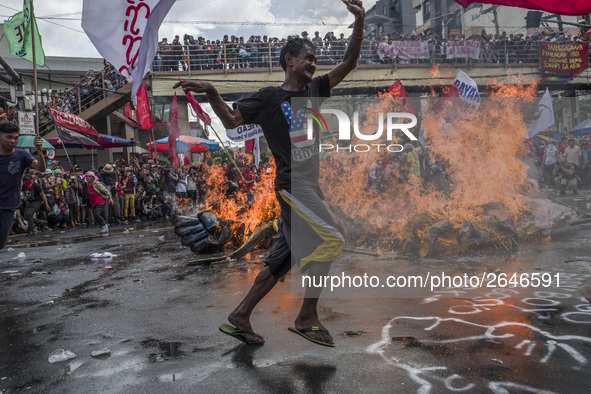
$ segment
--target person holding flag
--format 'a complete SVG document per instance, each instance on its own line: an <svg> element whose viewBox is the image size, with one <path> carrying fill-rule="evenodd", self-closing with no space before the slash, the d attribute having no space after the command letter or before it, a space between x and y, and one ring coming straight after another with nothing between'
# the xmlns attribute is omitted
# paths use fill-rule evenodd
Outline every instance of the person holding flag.
<svg viewBox="0 0 591 394"><path fill-rule="evenodd" d="M20 149L16 149L19 137L19 126L9 122L0 123L0 250L5 247L14 220L15 212L20 203L20 195L22 179L24 171L29 167L42 172L46 170L46 164L42 149L43 140L38 134L35 138L34 143L37 150L37 160L28 152Z"/></svg>
<svg viewBox="0 0 591 394"><path fill-rule="evenodd" d="M344 240L332 217L322 202L323 196L318 184L319 172L319 133L309 140L301 139L306 110L297 108L299 98L310 100L330 96L330 90L342 81L355 68L359 58L363 34L365 12L361 0L342 0L349 12L356 16L351 37L342 61L325 75L314 77L317 61L316 47L311 41L291 35L281 50L279 60L285 72L284 82L281 86L264 88L250 97L236 102L233 109L227 105L211 83L204 81L192 81L184 80L175 84L174 88L181 87L186 92L205 93L213 109L227 129L232 129L244 124L259 124L262 128L277 165L275 184L276 195L281 208L281 227L276 236L264 266L246 296L228 317L230 324L223 323L220 327L221 331L248 344L264 344L264 338L253 331L250 320L251 313L258 304L289 271L293 262L310 277L318 277L327 275L332 260L341 257ZM305 297L294 327L288 329L316 344L333 347L333 338L320 322L317 312L318 298L323 288L309 286L305 290Z"/></svg>

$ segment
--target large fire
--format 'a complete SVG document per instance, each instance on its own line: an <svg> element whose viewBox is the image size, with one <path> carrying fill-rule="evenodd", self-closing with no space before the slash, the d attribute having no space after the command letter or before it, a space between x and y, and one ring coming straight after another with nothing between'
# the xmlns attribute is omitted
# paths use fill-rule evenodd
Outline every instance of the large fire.
<svg viewBox="0 0 591 394"><path fill-rule="evenodd" d="M527 166L521 160L527 152L525 141L527 137L524 108L530 109L537 92L535 84L499 85L491 80L492 99L484 100L471 119L461 118L446 121L439 115L427 110L428 102L423 102L424 126L428 140L429 158L435 165L434 169L441 172L438 180L417 177L409 173L406 153L393 153L372 151L365 153L332 152L328 154L327 165L321 167L322 185L328 200L353 218L359 218L378 230L371 237L379 232L381 238L396 238L402 241L410 227L415 227L419 237L423 238L428 225L439 222L442 232L450 232L470 223L480 228L494 231L489 212L496 207L495 216L509 215L513 223L529 210L524 193L531 186L527 180ZM377 114L387 112L403 112L404 105L400 98L393 98L385 92L378 103L364 109L362 118L367 119L362 128L369 130L368 135L376 130ZM374 186L368 176L373 167L379 180ZM354 137L350 145L362 142ZM451 99L451 105L455 105L460 99Z"/></svg>
<svg viewBox="0 0 591 394"><path fill-rule="evenodd" d="M262 222L272 220L279 217L280 209L276 199L274 189L275 167L274 161L271 161L267 167L262 169L259 175L259 180L252 191L254 198L254 202L248 204L246 194L238 191L227 197L226 190L228 184L225 173L222 167L218 165L210 166L204 169L203 177L207 180L206 183L208 189L204 208L213 212L221 219L235 221L245 224L245 237L249 235L256 226ZM238 176L239 184L241 180Z"/></svg>
<svg viewBox="0 0 591 394"><path fill-rule="evenodd" d="M321 161L321 185L331 210L335 216L345 217L349 228L354 228L350 241L367 245L378 239L377 248L411 250L418 239L422 257L430 254L433 244L458 246L461 252L466 251L471 242L493 241L495 246L514 245L516 238L544 240L536 226L517 226L533 210L526 195L533 187L527 176L527 166L522 160L527 151L527 112L536 106L537 86L533 83L521 83L516 79L514 84L498 84L494 79L487 86L490 95L470 117L450 117L448 112L434 113L430 101L437 102L434 91L421 101L422 123L427 139L426 160L432 164L418 177L409 168L408 147L402 152L391 153L384 149L360 153L342 151L323 154ZM203 174L208 190L204 208L213 212L220 218L245 224L244 241L260 223L278 218L280 213L274 190L275 164L271 162L268 170L262 169L253 192L255 201L249 204L245 193L238 192L227 195L228 180L222 167L217 165L206 167ZM358 127L365 135L376 131L378 113L408 112L408 102L384 92L378 102L363 108ZM445 105L457 110L461 98L447 100ZM350 145L368 142L352 138ZM387 143L401 141L374 141ZM418 136L418 127L413 132Z"/></svg>

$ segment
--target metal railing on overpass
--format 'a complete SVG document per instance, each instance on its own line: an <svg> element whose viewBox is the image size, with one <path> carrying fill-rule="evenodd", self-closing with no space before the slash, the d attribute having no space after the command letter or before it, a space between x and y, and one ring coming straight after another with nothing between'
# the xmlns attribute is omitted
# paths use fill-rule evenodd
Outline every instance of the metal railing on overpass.
<svg viewBox="0 0 591 394"><path fill-rule="evenodd" d="M261 43L243 46L234 43L203 45L176 45L178 49L174 50L170 46L160 47L156 58L152 65L152 71L156 73L165 73L198 74L203 71L240 72L249 69L257 70L280 71L279 56L282 43ZM380 57L378 53L379 41L363 40L360 57L358 64L363 65L382 65L386 64L399 65L408 64L418 66L429 67L435 64L455 64L486 65L501 64L505 66L516 64L527 64L540 65L540 45L538 41L511 41L481 42L478 59L449 59L446 55L446 42L431 41L428 45L428 58L416 59L408 59ZM321 66L336 65L342 59L347 47L347 41L335 41L316 45L318 59L317 64Z"/></svg>

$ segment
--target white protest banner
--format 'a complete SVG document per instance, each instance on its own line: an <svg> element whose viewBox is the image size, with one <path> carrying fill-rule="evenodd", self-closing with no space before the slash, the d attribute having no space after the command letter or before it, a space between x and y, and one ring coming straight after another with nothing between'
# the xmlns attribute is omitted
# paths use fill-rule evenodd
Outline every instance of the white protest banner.
<svg viewBox="0 0 591 394"><path fill-rule="evenodd" d="M35 135L35 129L34 112L30 112L18 111L18 118L20 130L20 135Z"/></svg>
<svg viewBox="0 0 591 394"><path fill-rule="evenodd" d="M378 54L382 60L386 57L394 59L396 57L407 60L412 59L429 59L429 49L428 42L424 41L393 41L391 45L380 43L378 47Z"/></svg>
<svg viewBox="0 0 591 394"><path fill-rule="evenodd" d="M247 125L242 125L234 129L226 129L226 134L229 139L235 142L241 142L246 140L255 138L264 137L263 131L260 125L256 124L245 124Z"/></svg>
<svg viewBox="0 0 591 394"><path fill-rule="evenodd" d="M469 113L468 116L470 118L478 108L480 104L481 100L478 89L478 85L463 71L458 69L456 77L453 83L458 89L460 97L465 104Z"/></svg>
<svg viewBox="0 0 591 394"><path fill-rule="evenodd" d="M129 0L125 1L117 0L84 0L81 25L84 30L100 54L116 68L129 82L134 82L131 97L134 99L144 77L149 70L158 48L158 29L175 0Z"/></svg>
<svg viewBox="0 0 591 394"><path fill-rule="evenodd" d="M460 59L470 58L478 61L480 54L480 42L471 40L460 40L458 41L447 41L446 46L446 58L451 59L462 58Z"/></svg>
<svg viewBox="0 0 591 394"><path fill-rule="evenodd" d="M429 58L428 42L424 41L392 41L393 52L396 56L402 59L425 59Z"/></svg>

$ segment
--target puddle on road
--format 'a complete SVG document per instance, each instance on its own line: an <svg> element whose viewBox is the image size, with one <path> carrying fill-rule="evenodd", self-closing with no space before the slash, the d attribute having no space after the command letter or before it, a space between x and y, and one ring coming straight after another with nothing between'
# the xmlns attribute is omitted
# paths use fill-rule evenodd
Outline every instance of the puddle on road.
<svg viewBox="0 0 591 394"><path fill-rule="evenodd" d="M169 342L161 341L153 339L148 339L141 342L141 347L144 348L157 347L161 351L157 353L149 353L148 358L149 362L156 362L167 361L173 359L178 359L182 358L185 354L185 352L181 350L182 342Z"/></svg>

